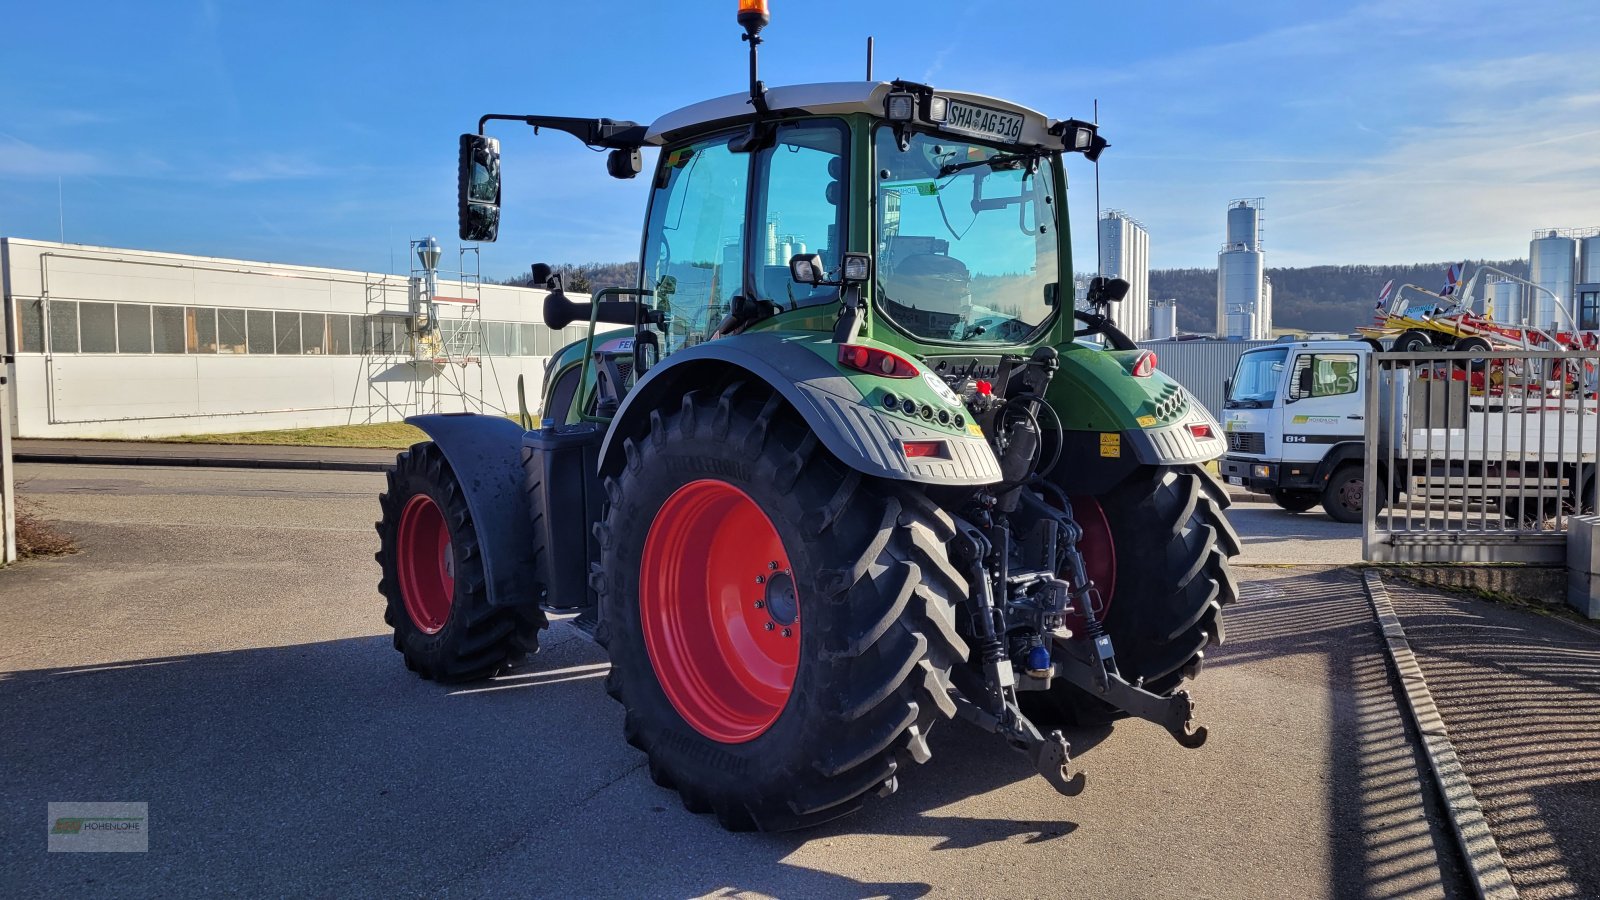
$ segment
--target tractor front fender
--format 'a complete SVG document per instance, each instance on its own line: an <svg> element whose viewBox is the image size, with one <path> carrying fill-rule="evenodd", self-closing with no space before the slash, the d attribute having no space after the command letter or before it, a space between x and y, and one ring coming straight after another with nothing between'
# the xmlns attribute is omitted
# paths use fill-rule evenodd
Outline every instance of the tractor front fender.
<svg viewBox="0 0 1600 900"><path fill-rule="evenodd" d="M684 393L741 378L765 383L794 409L829 452L847 466L869 476L928 484L978 486L1001 480L999 464L984 438L951 428L926 427L901 416L885 414L863 392L857 381L845 375L834 362L794 339L772 334L749 333L720 339L675 352L640 380L622 402L600 453L600 473L618 472L624 461L623 441L644 431L652 411L670 406L675 409ZM905 458L902 441L945 441L950 457ZM882 379L887 387L904 389L908 382Z"/></svg>
<svg viewBox="0 0 1600 900"><path fill-rule="evenodd" d="M482 556L489 602L493 605L517 605L537 603L536 572L533 554L533 533L521 455L524 429L507 418L475 414L435 414L409 417L405 421L423 431L441 449L464 493Z"/></svg>

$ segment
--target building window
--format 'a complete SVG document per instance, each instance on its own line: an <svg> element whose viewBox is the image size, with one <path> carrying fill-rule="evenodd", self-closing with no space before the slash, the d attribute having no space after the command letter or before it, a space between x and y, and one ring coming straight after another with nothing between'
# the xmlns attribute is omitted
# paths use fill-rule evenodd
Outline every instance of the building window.
<svg viewBox="0 0 1600 900"><path fill-rule="evenodd" d="M538 356L536 349L538 326L530 323L524 323L519 326L520 336L518 354L524 356Z"/></svg>
<svg viewBox="0 0 1600 900"><path fill-rule="evenodd" d="M326 333L327 323L327 315L320 313L301 313L301 330L302 354L325 354L327 350Z"/></svg>
<svg viewBox="0 0 1600 900"><path fill-rule="evenodd" d="M328 352L337 355L348 355L352 353L351 331L351 317L347 315L331 314L328 317L329 343Z"/></svg>
<svg viewBox="0 0 1600 900"><path fill-rule="evenodd" d="M269 311L251 310L247 312L247 352L253 354L274 354L273 312Z"/></svg>
<svg viewBox="0 0 1600 900"><path fill-rule="evenodd" d="M301 325L299 313L278 311L274 313L275 327L276 350L277 354L299 354L301 350Z"/></svg>
<svg viewBox="0 0 1600 900"><path fill-rule="evenodd" d="M124 353L147 354L152 352L151 307L143 304L126 304L118 303L116 307L117 331L117 352Z"/></svg>
<svg viewBox="0 0 1600 900"><path fill-rule="evenodd" d="M44 337L42 301L37 299L19 301L18 306L19 330L19 341L18 352L35 353L44 353Z"/></svg>
<svg viewBox="0 0 1600 900"><path fill-rule="evenodd" d="M210 354L218 352L217 339L217 309L208 307L204 308L189 307L185 309L188 352Z"/></svg>
<svg viewBox="0 0 1600 900"><path fill-rule="evenodd" d="M52 353L77 353L79 348L78 337L78 314L77 303L73 301L51 301L50 306L50 345Z"/></svg>
<svg viewBox="0 0 1600 900"><path fill-rule="evenodd" d="M83 301L79 303L80 351L84 353L115 353L117 349L116 307L112 303Z"/></svg>
<svg viewBox="0 0 1600 900"><path fill-rule="evenodd" d="M247 315L245 310L219 308L217 311L218 353L241 354L247 351Z"/></svg>
<svg viewBox="0 0 1600 900"><path fill-rule="evenodd" d="M155 353L174 354L185 353L187 343L184 308L179 306L155 306L151 308L154 326L153 348Z"/></svg>
<svg viewBox="0 0 1600 900"><path fill-rule="evenodd" d="M1600 291L1583 291L1580 295L1580 316L1579 329L1584 330L1593 330L1600 329Z"/></svg>

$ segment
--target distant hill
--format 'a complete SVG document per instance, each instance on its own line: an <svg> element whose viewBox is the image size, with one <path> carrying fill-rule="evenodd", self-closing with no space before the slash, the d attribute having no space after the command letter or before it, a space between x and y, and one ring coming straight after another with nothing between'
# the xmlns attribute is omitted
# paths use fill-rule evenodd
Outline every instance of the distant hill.
<svg viewBox="0 0 1600 900"><path fill-rule="evenodd" d="M1357 326L1369 323L1378 292L1387 281L1394 278L1396 288L1409 283L1435 292L1443 287L1448 263L1426 263L1407 265L1356 265L1266 269L1273 286L1273 328L1309 331L1347 332ZM1151 270L1150 275L1150 298L1155 299L1177 298L1179 332L1215 333L1217 274L1214 268ZM1480 265L1490 265L1521 277L1528 275L1526 260L1467 261L1467 278Z"/></svg>
<svg viewBox="0 0 1600 900"><path fill-rule="evenodd" d="M1408 283L1436 291L1443 286L1448 262L1401 265L1356 265L1266 269L1273 282L1274 328L1308 331L1347 332L1370 321L1377 294L1386 281L1394 279L1396 288ZM1154 269L1150 273L1150 298L1155 299L1178 298L1178 327L1181 332L1214 333L1217 278L1215 268ZM590 262L555 266L564 275L566 287L573 292L588 293L612 286L631 287L637 283L638 269L636 262L612 263ZM1527 260L1468 261L1467 277L1480 265L1489 265L1526 278ZM530 275L523 275L503 283L526 286L531 283Z"/></svg>

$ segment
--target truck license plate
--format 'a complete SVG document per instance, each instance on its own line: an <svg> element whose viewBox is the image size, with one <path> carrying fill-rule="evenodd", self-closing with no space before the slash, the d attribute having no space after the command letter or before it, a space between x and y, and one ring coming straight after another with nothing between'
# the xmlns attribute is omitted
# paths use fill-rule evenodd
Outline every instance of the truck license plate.
<svg viewBox="0 0 1600 900"><path fill-rule="evenodd" d="M1228 484L1236 486L1243 486L1243 479L1239 476L1228 476L1226 480Z"/></svg>
<svg viewBox="0 0 1600 900"><path fill-rule="evenodd" d="M1021 139L1023 116L950 100L947 107L947 115L944 127L949 130L972 134L1007 142L1015 142Z"/></svg>

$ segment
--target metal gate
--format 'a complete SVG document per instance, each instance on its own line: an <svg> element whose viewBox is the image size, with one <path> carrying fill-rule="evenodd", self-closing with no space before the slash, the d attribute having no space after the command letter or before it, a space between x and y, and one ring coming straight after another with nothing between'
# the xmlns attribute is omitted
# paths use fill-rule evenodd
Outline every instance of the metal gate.
<svg viewBox="0 0 1600 900"><path fill-rule="evenodd" d="M1563 562L1569 517L1596 510L1595 464L1600 452L1600 351L1488 351L1375 353L1365 376L1364 555L1370 562Z"/></svg>

